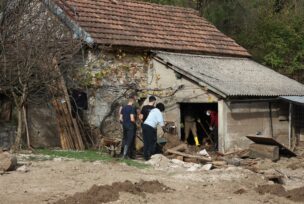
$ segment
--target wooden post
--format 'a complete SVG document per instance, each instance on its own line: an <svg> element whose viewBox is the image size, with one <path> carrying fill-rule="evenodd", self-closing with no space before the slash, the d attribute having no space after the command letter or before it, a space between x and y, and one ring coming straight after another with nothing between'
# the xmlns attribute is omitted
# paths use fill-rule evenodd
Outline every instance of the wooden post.
<svg viewBox="0 0 304 204"><path fill-rule="evenodd" d="M291 149L291 144L292 130L292 104L293 103L289 102L289 133L288 137L289 141L288 139L289 143L289 147L288 145L289 149Z"/></svg>

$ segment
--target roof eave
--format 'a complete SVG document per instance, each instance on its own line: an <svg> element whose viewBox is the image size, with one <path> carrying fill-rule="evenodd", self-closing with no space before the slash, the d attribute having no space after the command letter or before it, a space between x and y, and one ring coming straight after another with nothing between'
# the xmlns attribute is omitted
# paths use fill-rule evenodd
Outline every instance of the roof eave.
<svg viewBox="0 0 304 204"><path fill-rule="evenodd" d="M221 91L219 90L207 83L202 81L203 80L199 79L195 76L190 73L187 72L180 68L169 63L165 61L161 58L156 55L152 57L154 58L154 59L162 64L163 64L168 67L182 75L183 75L194 81L198 83L199 86L205 87L216 94L224 98L227 98L227 95Z"/></svg>
<svg viewBox="0 0 304 204"><path fill-rule="evenodd" d="M60 21L70 29L73 33L76 39L81 39L87 44L91 47L94 43L94 41L90 34L88 33L84 30L75 22L69 17L66 14L58 5L51 0L42 0L42 1L52 14L58 17Z"/></svg>

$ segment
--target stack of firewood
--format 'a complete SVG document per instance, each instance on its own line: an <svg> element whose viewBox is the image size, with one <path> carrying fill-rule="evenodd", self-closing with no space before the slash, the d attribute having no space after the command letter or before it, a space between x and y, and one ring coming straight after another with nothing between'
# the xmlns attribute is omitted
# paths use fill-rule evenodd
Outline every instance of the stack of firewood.
<svg viewBox="0 0 304 204"><path fill-rule="evenodd" d="M53 101L53 105L56 111L56 118L60 133L60 137L61 145L62 149L69 150L82 150L85 148L83 142L82 137L80 133L78 125L76 121L72 116L70 112L70 110L68 106L68 102L63 99L56 99L54 100Z"/></svg>
<svg viewBox="0 0 304 204"><path fill-rule="evenodd" d="M59 68L56 64L54 71L60 76L53 86L50 87L50 91L54 97L52 102L54 109L55 107L57 123L59 128L61 145L62 149L67 150L84 150L85 146L83 140L85 136L83 131L81 131L77 122L76 118L73 118L71 111L71 104L68 92L65 83L64 79L60 72Z"/></svg>

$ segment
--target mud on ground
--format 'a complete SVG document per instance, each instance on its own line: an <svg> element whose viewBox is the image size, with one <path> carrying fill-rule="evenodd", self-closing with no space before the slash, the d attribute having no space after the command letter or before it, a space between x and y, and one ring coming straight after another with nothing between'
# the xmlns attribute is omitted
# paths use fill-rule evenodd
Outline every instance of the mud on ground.
<svg viewBox="0 0 304 204"><path fill-rule="evenodd" d="M20 172L16 171L6 174L0 175L0 203L7 204L28 204L37 203L48 204L75 199L79 200L87 198L88 195L96 195L100 200L102 196L108 199L99 201L99 203L103 201L116 204L121 203L164 203L168 204L191 203L203 203L221 204L234 203L259 204L266 203L287 204L296 202L287 198L274 195L269 193L261 194L255 190L259 186L272 184L274 183L264 179L263 175L255 173L249 170L239 167L229 166L224 169L216 169L209 171L190 172L184 171L173 172L156 170L151 167L150 168L140 169L119 163L89 162L85 162L78 160L57 159L52 160L40 161L20 161L26 163L30 172ZM299 183L304 183L302 175L303 169L300 168L294 171L289 169L285 172L299 172L298 177L289 177L293 179L298 179ZM118 196L113 189L108 190L113 187L119 191ZM168 187L175 190L161 190ZM293 158L290 162L297 162ZM140 180L146 181L141 183Z"/></svg>
<svg viewBox="0 0 304 204"><path fill-rule="evenodd" d="M125 192L143 197L147 195L144 193L149 193L153 194L163 192L168 192L171 190L173 190L156 180L152 181L145 181L141 180L138 182L132 183L131 181L115 182L111 185L105 185L99 186L95 185L88 190L82 193L77 193L67 198L58 201L54 204L89 204L87 203L93 204L104 203L116 201L119 199L119 192Z"/></svg>

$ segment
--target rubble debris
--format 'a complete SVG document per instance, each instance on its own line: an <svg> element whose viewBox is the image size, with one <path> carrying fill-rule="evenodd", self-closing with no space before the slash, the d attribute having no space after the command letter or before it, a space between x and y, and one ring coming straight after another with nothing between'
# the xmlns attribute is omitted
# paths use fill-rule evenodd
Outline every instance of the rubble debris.
<svg viewBox="0 0 304 204"><path fill-rule="evenodd" d="M25 165L23 165L19 167L15 170L19 172L25 173L29 171L29 168Z"/></svg>
<svg viewBox="0 0 304 204"><path fill-rule="evenodd" d="M240 166L241 164L241 159L237 158L233 157L235 158L227 158L223 159L227 162L228 165Z"/></svg>
<svg viewBox="0 0 304 204"><path fill-rule="evenodd" d="M206 164L200 169L203 170L207 171L211 170L212 166L212 164Z"/></svg>
<svg viewBox="0 0 304 204"><path fill-rule="evenodd" d="M279 153L286 156L291 157L297 156L297 154L279 142L274 139L270 137L254 136L246 136L247 138L251 140L257 144L262 144L267 145L278 146L279 148Z"/></svg>
<svg viewBox="0 0 304 204"><path fill-rule="evenodd" d="M113 157L117 156L116 155L116 153L120 144L121 144L121 141L115 138L108 138L104 137L101 142L101 145L107 149L109 154Z"/></svg>
<svg viewBox="0 0 304 204"><path fill-rule="evenodd" d="M154 154L156 155L152 155L151 159L146 162L148 164L152 165L152 166L160 169L164 169L169 167L170 159L169 159L163 155L161 154Z"/></svg>
<svg viewBox="0 0 304 204"><path fill-rule="evenodd" d="M284 197L290 200L297 202L304 202L304 187L296 188L291 190L287 190L286 192L285 188L282 185L278 184L274 184L272 185L264 185L258 186L255 190L260 194L272 194L280 197Z"/></svg>
<svg viewBox="0 0 304 204"><path fill-rule="evenodd" d="M272 181L277 184L284 184L283 179L283 178L287 177L284 174L274 169L270 169L263 171L259 171L260 174L264 174L262 175L266 178L265 179Z"/></svg>
<svg viewBox="0 0 304 204"><path fill-rule="evenodd" d="M165 133L163 137L167 140L167 142L165 146L164 145L164 150L171 149L178 146L179 145L186 145L176 136L178 135L173 134Z"/></svg>
<svg viewBox="0 0 304 204"><path fill-rule="evenodd" d="M207 149L204 149L200 151L196 154L203 156L210 158L211 158L207 151L205 150Z"/></svg>
<svg viewBox="0 0 304 204"><path fill-rule="evenodd" d="M212 165L216 168L220 168L226 166L227 166L227 162L225 161L212 161Z"/></svg>
<svg viewBox="0 0 304 204"><path fill-rule="evenodd" d="M189 158L194 159L202 163L211 162L212 160L208 153L205 149L201 150L198 152L194 154L186 153L187 152L192 152L190 151L189 150L188 145L184 144L181 144L173 148L169 149L166 150L166 153L169 154L173 154L177 156L181 156L184 158L182 159Z"/></svg>
<svg viewBox="0 0 304 204"><path fill-rule="evenodd" d="M201 171L210 170L213 166L212 162L204 165L195 163L187 162L182 161L178 159L169 159L163 155L161 154L155 154L157 155L153 155L150 160L145 163L152 165L155 169L162 170L178 170L176 169L187 171Z"/></svg>
<svg viewBox="0 0 304 204"><path fill-rule="evenodd" d="M91 187L87 192L77 193L72 196L63 199L56 202L56 204L72 204L76 203L80 204L95 203L103 203L117 201L119 198L119 192L125 192L145 197L145 193L149 193L153 194L160 193L166 193L174 190L170 188L161 183L157 180L149 181L144 181L142 180L137 183L133 183L129 180L122 182L115 182L110 185L105 185L99 186L95 185Z"/></svg>
<svg viewBox="0 0 304 204"><path fill-rule="evenodd" d="M17 160L16 156L13 155L8 152L4 152L0 153L0 171L12 171L16 169L17 164Z"/></svg>
<svg viewBox="0 0 304 204"><path fill-rule="evenodd" d="M247 192L244 188L242 188L234 192L234 194L239 194L239 195L243 194Z"/></svg>
<svg viewBox="0 0 304 204"><path fill-rule="evenodd" d="M249 157L252 158L267 158L272 160L273 161L278 161L280 158L279 151L279 147L277 146L267 145L252 143L254 144L250 144L249 151L250 149Z"/></svg>
<svg viewBox="0 0 304 204"><path fill-rule="evenodd" d="M175 150L168 149L167 152L173 154L179 155L181 156L190 158L194 158L202 162L210 162L211 160L210 158L202 156L194 155L192 155L184 153L177 151L173 151Z"/></svg>

